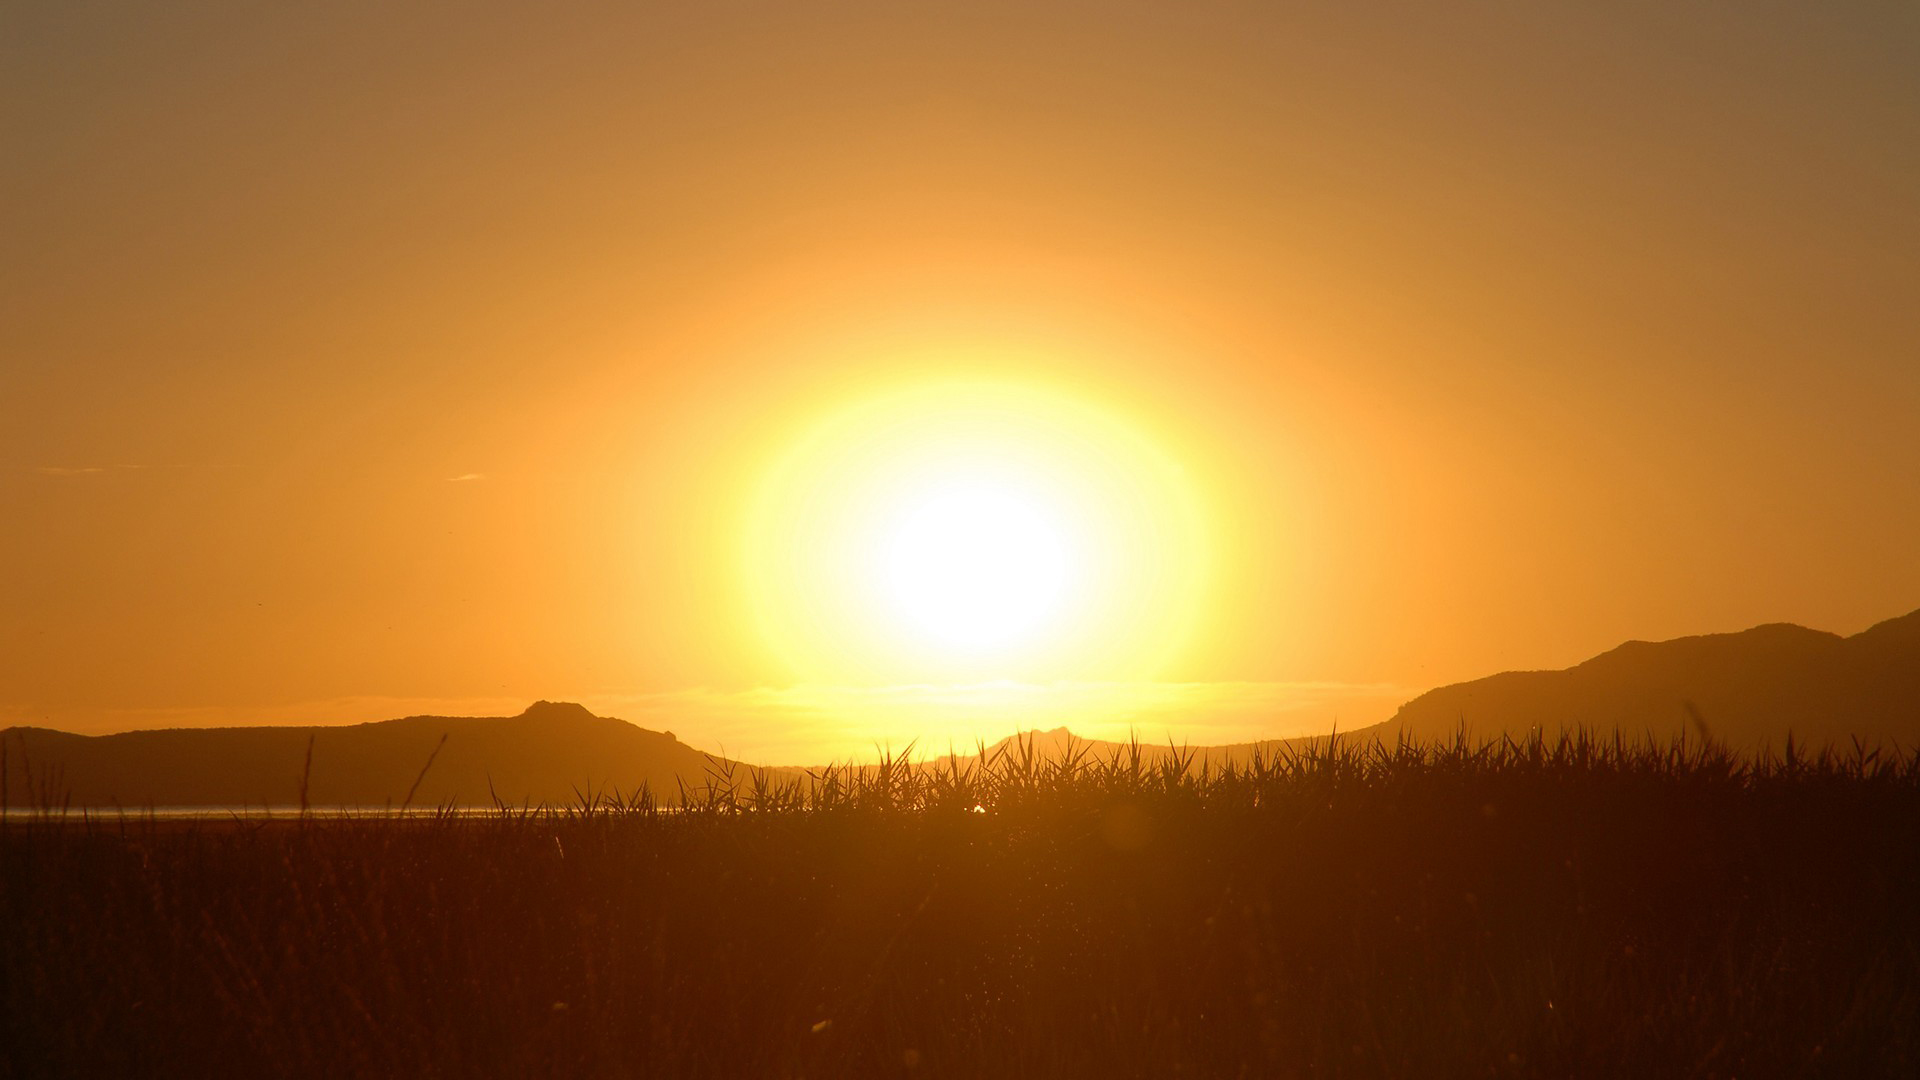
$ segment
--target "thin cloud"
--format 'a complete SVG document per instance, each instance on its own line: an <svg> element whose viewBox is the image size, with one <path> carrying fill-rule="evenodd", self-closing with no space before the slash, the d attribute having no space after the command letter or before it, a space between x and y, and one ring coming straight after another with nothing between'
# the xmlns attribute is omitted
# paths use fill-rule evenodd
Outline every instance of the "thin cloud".
<svg viewBox="0 0 1920 1080"><path fill-rule="evenodd" d="M30 471L46 476L85 476L98 475L114 472L141 471L160 469L183 469L189 466L136 464L132 463L115 463L108 465L67 466L63 465L45 465L32 467Z"/></svg>
<svg viewBox="0 0 1920 1080"><path fill-rule="evenodd" d="M470 472L463 474L445 478L446 482L452 482L456 483L482 480L486 478L484 473Z"/></svg>

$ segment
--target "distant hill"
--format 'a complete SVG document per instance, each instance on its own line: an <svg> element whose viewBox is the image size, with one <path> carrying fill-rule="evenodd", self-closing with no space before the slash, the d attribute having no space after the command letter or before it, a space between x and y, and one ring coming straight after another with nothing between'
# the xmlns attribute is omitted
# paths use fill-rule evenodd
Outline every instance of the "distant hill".
<svg viewBox="0 0 1920 1080"><path fill-rule="evenodd" d="M1855 736L1868 745L1920 746L1920 611L1882 622L1850 638L1789 624L1770 624L1735 633L1695 636L1654 643L1633 640L1567 670L1508 672L1432 690L1403 705L1390 720L1344 733L1347 738L1393 742L1403 735L1418 741L1450 740L1463 729L1473 741L1577 729L1665 741L1684 733L1696 737L1705 732L1739 749L1782 748L1790 732L1799 745L1850 747ZM989 753L1018 753L1023 741L1041 758L1055 759L1071 745L1104 762L1125 744L1081 739L1064 728L1013 735L989 748ZM1323 740L1324 736L1184 748L1196 763L1220 764ZM1150 764L1162 760L1171 750L1165 742L1142 741L1142 759Z"/></svg>
<svg viewBox="0 0 1920 1080"><path fill-rule="evenodd" d="M1568 727L1666 738L1701 728L1737 748L1782 747L1790 732L1799 744L1851 746L1851 740L1920 746L1920 611L1882 622L1850 638L1789 624L1768 624L1741 632L1688 637L1655 643L1632 641L1566 670L1505 673L1429 691L1403 706L1389 722L1365 732L1392 739L1403 733L1420 740L1449 737L1463 728L1476 739L1524 733L1537 727L1550 734Z"/></svg>
<svg viewBox="0 0 1920 1080"><path fill-rule="evenodd" d="M398 805L432 758L413 805L489 805L495 795L510 804L573 803L581 792L638 791L643 784L670 801L682 781L701 786L711 769L734 764L682 744L672 735L591 713L581 705L541 701L514 717L468 718L421 716L352 726L179 729L85 736L27 726L2 730L10 806L63 798L78 806L295 805L310 739L313 747L308 799L314 807ZM1920 610L1847 637L1786 624L1653 643L1633 641L1566 670L1510 672L1432 690L1403 705L1391 720L1348 733L1359 739L1449 739L1462 728L1475 740L1578 728L1664 740L1702 728L1736 748L1782 747L1790 732L1801 745L1849 745L1854 735L1866 742L1920 746ZM988 749L1017 756L1024 741L1040 759L1055 760L1072 744L1098 762L1124 750L1122 743L1084 741L1059 728L1012 736ZM1195 763L1221 764L1314 741L1294 739L1191 748ZM1142 742L1143 761L1150 766L1170 753L1167 744ZM779 780L801 776L800 769L773 769Z"/></svg>
<svg viewBox="0 0 1920 1080"><path fill-rule="evenodd" d="M313 746L308 799L314 807L399 805L429 759L433 759L412 800L416 807L456 801L465 806L490 806L493 792L511 804L576 802L576 790L637 792L643 783L670 800L677 792L677 776L698 785L714 759L678 741L672 734L647 730L622 720L597 716L578 704L541 701L517 716L477 718L422 716L348 726L170 729L87 736L23 726L0 732L6 748L9 802L18 808L34 797L68 798L74 806L296 805L310 738Z"/></svg>

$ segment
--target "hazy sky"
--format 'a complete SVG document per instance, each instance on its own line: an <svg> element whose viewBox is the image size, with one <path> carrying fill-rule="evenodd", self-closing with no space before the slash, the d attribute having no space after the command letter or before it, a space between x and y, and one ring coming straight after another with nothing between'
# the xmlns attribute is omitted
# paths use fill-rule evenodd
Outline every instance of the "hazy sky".
<svg viewBox="0 0 1920 1080"><path fill-rule="evenodd" d="M1196 479L1215 548L1201 634L1151 677L1184 685L1425 687L1510 668L1563 666L1617 643L1790 620L1849 633L1920 604L1920 7L1890 3L1085 4L949 4L6 4L0 26L0 719L101 731L135 716L371 719L404 702L702 694L709 705L806 681L755 636L735 552L746 493L811 419L880 387L954 376L1040 379L1138 427Z"/></svg>

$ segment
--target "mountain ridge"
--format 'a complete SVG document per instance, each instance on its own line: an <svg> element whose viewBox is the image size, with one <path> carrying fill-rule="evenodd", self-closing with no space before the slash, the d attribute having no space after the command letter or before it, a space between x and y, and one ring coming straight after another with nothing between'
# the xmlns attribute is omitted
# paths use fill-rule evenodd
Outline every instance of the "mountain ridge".
<svg viewBox="0 0 1920 1080"><path fill-rule="evenodd" d="M1787 623L1771 623L1733 632L1687 636L1656 642L1631 640L1566 669L1504 672L1430 690L1406 703L1376 732L1384 737L1445 738L1464 729L1470 736L1493 737L1535 730L1614 730L1666 739L1705 725L1706 733L1744 750L1782 745L1790 732L1802 743L1842 744L1854 737L1910 745L1920 742L1920 610L1882 621L1848 637Z"/></svg>
<svg viewBox="0 0 1920 1080"><path fill-rule="evenodd" d="M43 804L60 801L97 806L295 806L305 783L308 802L315 807L399 805L411 789L414 805L571 802L591 793L637 793L644 784L657 796L674 797L682 781L697 787L711 767L730 763L681 743L672 733L642 728L617 718L597 716L577 703L541 701L507 718L421 715L346 725L154 729L90 736L28 726L0 730L7 747L7 782L17 805L24 793Z"/></svg>
<svg viewBox="0 0 1920 1080"><path fill-rule="evenodd" d="M570 803L596 793L649 791L670 803L684 786L698 789L713 772L755 767L693 748L670 733L595 714L578 703L542 700L511 717L413 716L348 725L159 729L90 736L28 726L0 729L10 802L90 806L297 805L303 787L313 807L395 805L412 792L415 806ZM1862 742L1920 746L1920 614L1919 610L1880 622L1849 638L1784 622L1656 642L1630 640L1566 669L1503 672L1430 690L1403 704L1389 720L1343 733L1344 738L1446 740L1464 731L1473 740L1583 729L1661 740L1702 732L1743 751L1782 746L1790 733L1802 746ZM1126 751L1126 743L1083 739L1061 727L1016 733L986 747L989 754L1032 752L1051 761L1071 746L1100 759ZM1140 743L1146 763L1177 753L1214 766L1325 740L1322 736L1188 747ZM804 777L804 767L769 768L780 780Z"/></svg>

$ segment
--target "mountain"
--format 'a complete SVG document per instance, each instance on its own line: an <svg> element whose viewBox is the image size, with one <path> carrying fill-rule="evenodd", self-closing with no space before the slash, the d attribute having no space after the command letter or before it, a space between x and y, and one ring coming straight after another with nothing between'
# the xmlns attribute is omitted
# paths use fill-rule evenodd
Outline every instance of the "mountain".
<svg viewBox="0 0 1920 1080"><path fill-rule="evenodd" d="M412 805L491 805L494 795L511 804L574 803L579 791L636 793L643 783L668 800L678 794L677 777L699 785L716 760L678 741L671 733L646 730L622 720L594 715L579 704L539 701L517 716L484 718L421 716L348 726L268 727L150 730L89 737L27 726L0 731L12 806L68 800L75 806L297 805L310 740L309 802L315 807L400 805L418 779Z"/></svg>
<svg viewBox="0 0 1920 1080"><path fill-rule="evenodd" d="M736 765L681 744L674 736L592 713L580 705L541 701L513 717L468 718L421 716L351 726L178 729L86 736L23 726L0 731L10 806L67 802L77 806L281 806L297 804L310 742L309 803L315 807L398 805L418 781L412 805L490 806L495 795L511 805L574 803L582 792L637 792L643 784L668 801L677 796L680 781L700 787L711 771ZM1576 728L1663 740L1701 728L1737 748L1782 747L1789 733L1802 745L1869 743L1920 746L1920 610L1847 637L1786 624L1653 643L1633 641L1565 670L1509 672L1433 690L1403 705L1389 721L1350 732L1359 739L1449 740L1463 728L1474 740ZM1068 745L1085 748L1093 762L1124 752L1124 744L1082 740L1061 728L1012 736L988 749L1019 759L1023 743L1041 760L1058 760ZM1218 765L1305 744L1296 739L1191 748L1194 762ZM1164 743L1142 743L1143 763L1152 766L1171 752ZM775 769L779 780L803 775L796 769Z"/></svg>
<svg viewBox="0 0 1920 1080"><path fill-rule="evenodd" d="M1783 748L1789 733L1801 746L1849 748L1856 736L1866 745L1920 746L1920 610L1878 624L1850 638L1789 624L1768 624L1740 632L1687 637L1661 642L1630 641L1567 670L1508 672L1432 690L1405 704L1388 721L1352 730L1343 737L1393 742L1404 736L1419 741L1450 740L1463 729L1473 741L1577 729L1659 740L1706 733L1739 749ZM1024 743L1039 759L1056 760L1070 744L1096 762L1110 759L1125 744L1079 739L1065 728L1019 733L991 746L989 752L1018 756ZM1189 748L1195 763L1216 765L1303 746L1316 740L1298 738ZM1153 765L1169 755L1167 743L1142 742L1142 761Z"/></svg>
<svg viewBox="0 0 1920 1080"><path fill-rule="evenodd" d="M1403 733L1419 741L1450 737L1463 728L1475 739L1574 728L1667 738L1700 729L1738 748L1783 747L1789 732L1799 744L1849 746L1854 736L1867 743L1920 744L1920 611L1882 622L1850 638L1789 624L1768 624L1740 632L1689 637L1655 643L1632 641L1566 670L1509 672L1433 690L1405 704L1388 723L1365 731L1391 740Z"/></svg>

